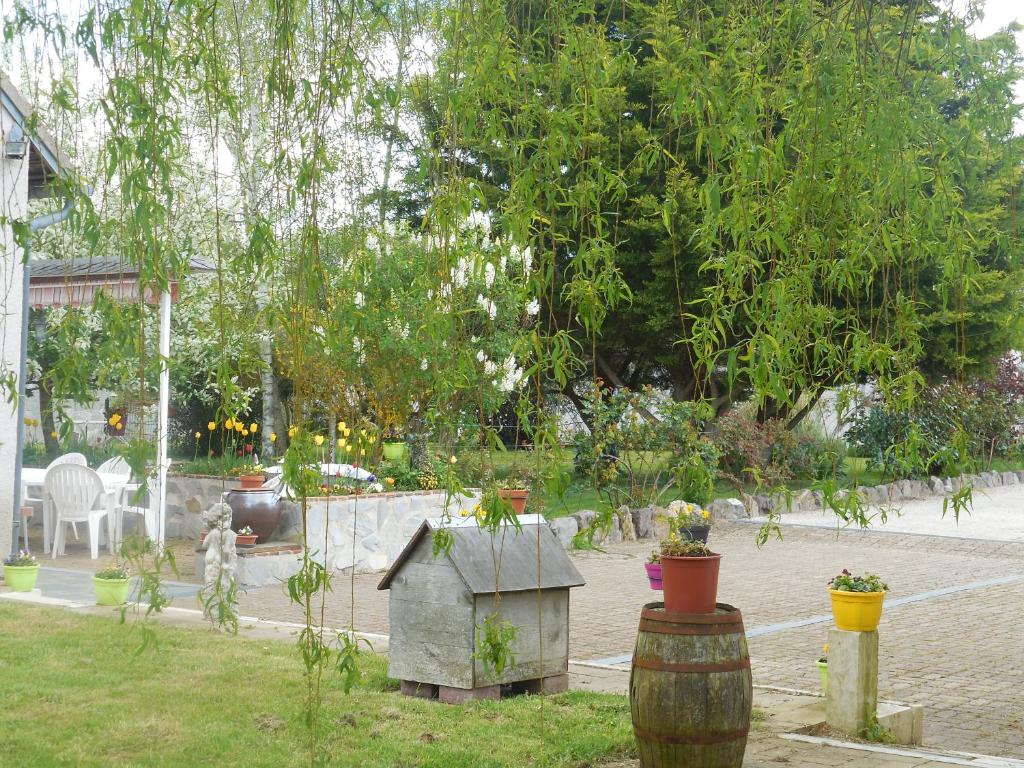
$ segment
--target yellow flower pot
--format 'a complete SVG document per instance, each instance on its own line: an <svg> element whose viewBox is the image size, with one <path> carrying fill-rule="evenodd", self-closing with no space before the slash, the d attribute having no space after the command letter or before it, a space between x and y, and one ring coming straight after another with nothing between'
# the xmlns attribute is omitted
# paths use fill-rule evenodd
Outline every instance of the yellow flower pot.
<svg viewBox="0 0 1024 768"><path fill-rule="evenodd" d="M831 600L833 617L836 627L841 630L852 631L873 631L877 629L882 612L885 592L859 592L841 591L829 589Z"/></svg>

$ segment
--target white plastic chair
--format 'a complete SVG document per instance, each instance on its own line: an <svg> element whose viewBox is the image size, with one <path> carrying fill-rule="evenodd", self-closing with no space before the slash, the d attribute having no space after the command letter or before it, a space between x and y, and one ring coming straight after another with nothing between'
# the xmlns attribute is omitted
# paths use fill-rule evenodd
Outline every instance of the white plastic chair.
<svg viewBox="0 0 1024 768"><path fill-rule="evenodd" d="M38 506L38 512L42 515L44 528L44 552L46 552L51 538L50 527L50 516L46 505L45 492L39 497L33 497L26 491L23 501L23 506ZM69 464L81 466L87 466L87 459L82 453L71 452L55 458L47 467L47 471L62 464ZM26 536L26 549L27 547L27 521L22 517L22 523L25 528ZM75 535L77 540L77 528L75 528Z"/></svg>
<svg viewBox="0 0 1024 768"><path fill-rule="evenodd" d="M114 550L112 525L114 517L114 495L106 491L98 474L89 468L71 464L61 464L47 471L44 488L55 510L55 526L52 557L56 557L64 552L66 523L87 522L89 526L90 551L92 559L97 559L100 533L100 523L106 516L108 527L108 544L112 555Z"/></svg>

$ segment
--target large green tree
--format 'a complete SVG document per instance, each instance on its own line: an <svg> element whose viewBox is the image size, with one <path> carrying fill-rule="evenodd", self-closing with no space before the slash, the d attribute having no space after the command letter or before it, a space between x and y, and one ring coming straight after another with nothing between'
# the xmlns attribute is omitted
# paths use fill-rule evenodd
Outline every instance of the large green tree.
<svg viewBox="0 0 1024 768"><path fill-rule="evenodd" d="M425 166L458 168L488 205L521 222L525 190L542 181L548 188L528 200L529 228L540 247L552 253L551 327L570 333L592 364L585 372L617 385L657 384L680 398L709 398L718 408L751 391L759 401L761 418L781 415L796 420L825 388L873 377L905 394L926 378L962 374L983 367L1019 340L1021 232L1012 206L1020 185L1021 144L1011 133L1017 111L1011 87L1022 71L1012 34L977 40L967 32L965 19L939 13L928 3L734 3L676 2L577 3L560 13L541 3L480 4L471 16L481 32L454 31L445 41L452 57L472 40L481 61L454 95L443 60L420 107L432 143L424 149ZM578 319L574 282L582 272L619 276L632 298L602 311L600 335Z"/></svg>

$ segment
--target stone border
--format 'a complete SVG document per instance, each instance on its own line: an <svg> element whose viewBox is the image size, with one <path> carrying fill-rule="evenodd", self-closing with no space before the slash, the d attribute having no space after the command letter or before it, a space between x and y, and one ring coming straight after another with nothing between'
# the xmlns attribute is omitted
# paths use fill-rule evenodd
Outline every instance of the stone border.
<svg viewBox="0 0 1024 768"><path fill-rule="evenodd" d="M1024 470L998 472L992 471L947 478L931 477L927 480L900 480L876 486L859 486L858 490L869 504L879 505L949 495L958 491L966 483L977 489L1020 485L1024 485ZM751 495L740 492L740 498L723 498L712 501L707 507L713 521L739 521L775 513L822 510L824 506L823 494L819 491L807 489L793 491L790 505L781 494L765 495ZM595 536L594 543L601 545L637 540L658 539L667 532L664 523L659 525L658 515L671 515L671 504L667 507L650 506L634 510L623 507L613 517L611 528L603 537ZM599 514L595 511L585 509L549 521L549 525L567 550L578 532L587 528ZM844 488L837 496L842 499L850 492Z"/></svg>

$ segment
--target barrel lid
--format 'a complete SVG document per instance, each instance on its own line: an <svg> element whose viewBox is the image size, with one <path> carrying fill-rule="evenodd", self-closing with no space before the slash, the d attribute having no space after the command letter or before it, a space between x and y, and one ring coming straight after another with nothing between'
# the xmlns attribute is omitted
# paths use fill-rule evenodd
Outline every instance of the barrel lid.
<svg viewBox="0 0 1024 768"><path fill-rule="evenodd" d="M726 603L717 603L715 611L711 613L691 613L668 611L664 608L664 602L653 602L645 605L642 610L641 619L672 623L695 624L737 624L742 626L743 621L741 612L736 608Z"/></svg>

